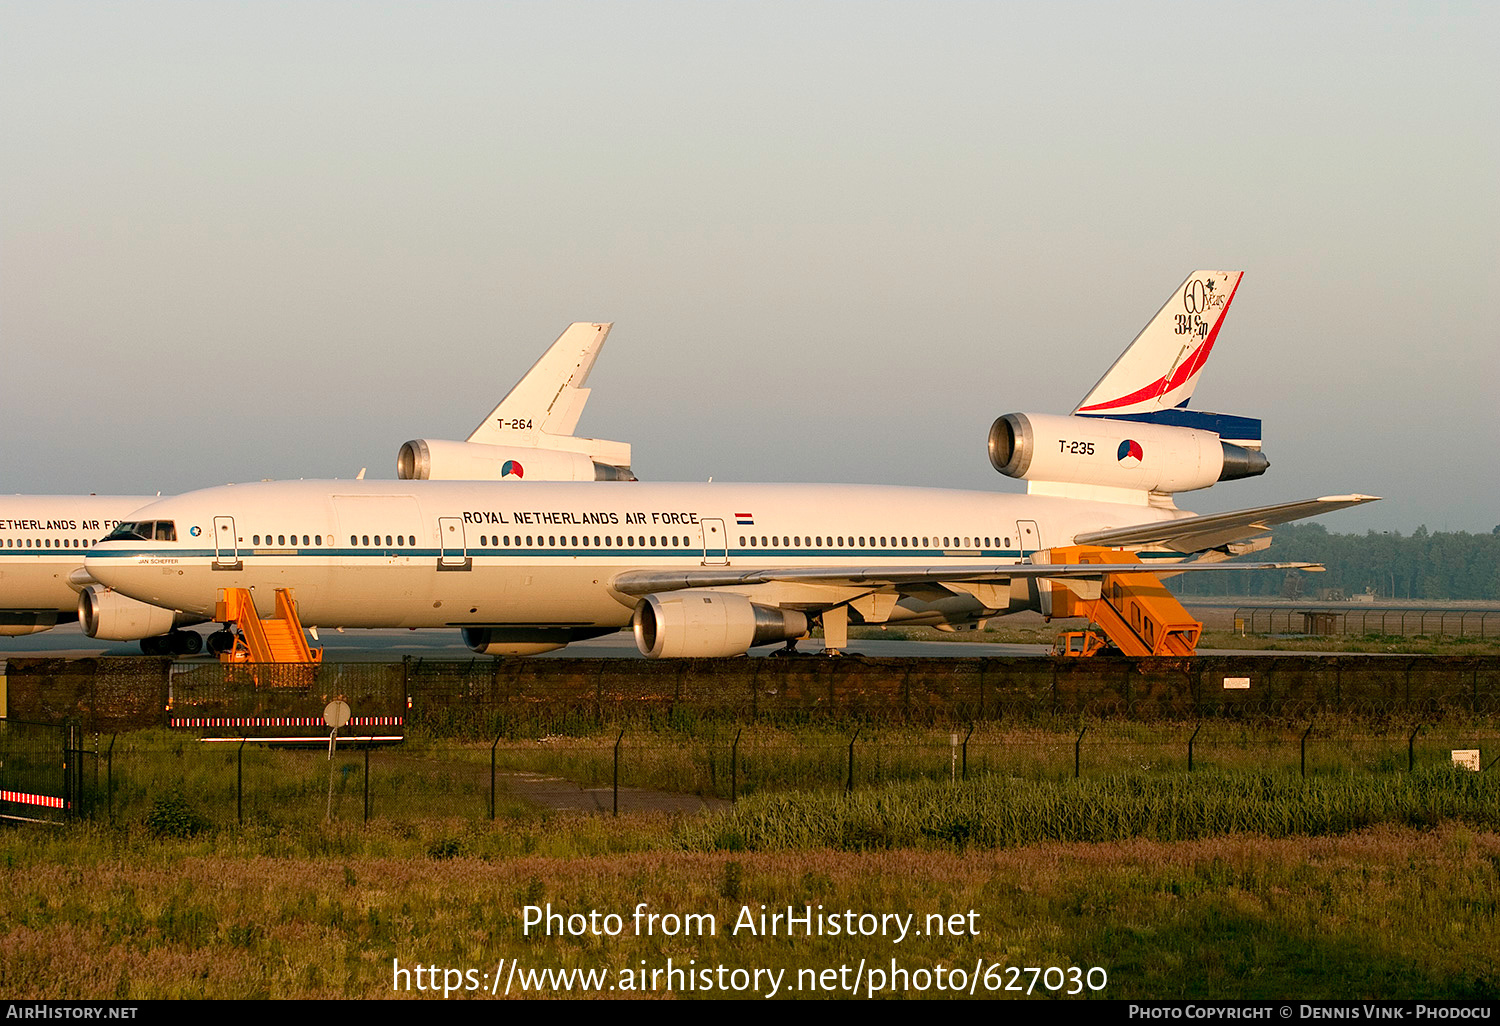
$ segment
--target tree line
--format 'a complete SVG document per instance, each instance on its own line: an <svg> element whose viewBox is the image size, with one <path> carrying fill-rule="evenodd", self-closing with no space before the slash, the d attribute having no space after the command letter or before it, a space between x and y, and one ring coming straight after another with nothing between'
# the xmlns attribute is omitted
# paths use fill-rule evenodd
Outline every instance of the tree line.
<svg viewBox="0 0 1500 1026"><path fill-rule="evenodd" d="M1325 573L1233 572L1185 575L1170 580L1171 589L1182 596L1231 595L1297 598L1355 597L1369 592L1379 601L1436 600L1500 600L1500 526L1488 535L1463 532L1429 532L1424 524L1407 537L1395 532L1369 532L1363 535L1329 533L1320 523L1277 526L1270 547L1245 559L1316 562L1327 568Z"/></svg>

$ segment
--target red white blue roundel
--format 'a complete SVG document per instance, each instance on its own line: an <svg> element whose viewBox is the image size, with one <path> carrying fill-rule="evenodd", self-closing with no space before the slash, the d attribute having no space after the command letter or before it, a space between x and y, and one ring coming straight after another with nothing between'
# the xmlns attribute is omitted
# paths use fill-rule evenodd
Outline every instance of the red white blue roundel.
<svg viewBox="0 0 1500 1026"><path fill-rule="evenodd" d="M1132 466L1139 465L1143 458L1143 451L1141 445L1133 439L1127 439L1121 442L1117 452L1117 460L1122 463L1127 463Z"/></svg>
<svg viewBox="0 0 1500 1026"><path fill-rule="evenodd" d="M512 460L506 460L502 467L502 478L508 478L513 476L519 478L524 478L524 470L522 466L518 461Z"/></svg>

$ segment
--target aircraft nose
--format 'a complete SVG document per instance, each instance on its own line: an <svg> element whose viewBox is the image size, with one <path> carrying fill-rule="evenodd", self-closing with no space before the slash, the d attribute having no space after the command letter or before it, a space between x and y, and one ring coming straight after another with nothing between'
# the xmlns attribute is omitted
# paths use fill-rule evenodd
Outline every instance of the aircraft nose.
<svg viewBox="0 0 1500 1026"><path fill-rule="evenodd" d="M86 584L91 581L111 587L117 583L118 560L108 558L102 546L94 546L85 557L82 567L84 574L89 580L81 583Z"/></svg>

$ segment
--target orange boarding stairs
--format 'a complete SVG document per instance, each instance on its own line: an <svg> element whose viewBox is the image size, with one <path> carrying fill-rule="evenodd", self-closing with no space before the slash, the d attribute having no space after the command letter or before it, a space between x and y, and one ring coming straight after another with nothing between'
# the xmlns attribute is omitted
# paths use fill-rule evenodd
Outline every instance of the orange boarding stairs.
<svg viewBox="0 0 1500 1026"><path fill-rule="evenodd" d="M1052 617L1086 617L1099 626L1117 649L1129 656L1193 656L1202 631L1202 622L1196 621L1165 587L1154 572L1104 573L1097 598L1084 599L1058 581L1052 582ZM1121 564L1140 567L1142 562L1134 553L1091 546L1073 546L1052 549L1050 561L1059 564Z"/></svg>
<svg viewBox="0 0 1500 1026"><path fill-rule="evenodd" d="M226 588L221 591L216 607L215 620L227 624L235 624L239 629L233 647L220 657L225 662L262 663L321 663L323 650L310 648L297 615L296 604L290 589L275 589L276 616L268 618L261 618L255 608L253 597L248 589Z"/></svg>

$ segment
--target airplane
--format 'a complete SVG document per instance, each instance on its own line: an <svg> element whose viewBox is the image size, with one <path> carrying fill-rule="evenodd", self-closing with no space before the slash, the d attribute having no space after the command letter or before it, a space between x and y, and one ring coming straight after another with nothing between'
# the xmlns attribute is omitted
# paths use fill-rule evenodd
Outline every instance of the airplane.
<svg viewBox="0 0 1500 1026"><path fill-rule="evenodd" d="M161 498L156 496L0 496L0 637L28 635L49 630L59 624L81 621L87 636L106 640L139 641L145 655L192 655L202 650L203 636L185 628L210 621L211 617L136 601L92 581L83 571L83 556L96 541L126 522L132 512ZM448 479L633 481L630 444L572 436L591 390L583 388L613 324L581 322L569 325L465 441L407 441L398 452L398 474L403 478ZM210 636L210 650L220 650L233 641L225 630Z"/></svg>
<svg viewBox="0 0 1500 1026"><path fill-rule="evenodd" d="M1345 494L1201 517L1176 508L1173 495L1265 472L1258 421L1188 410L1186 405L1239 284L1242 272L1194 271L1070 416L1009 414L996 419L989 434L990 460L999 473L1029 482L1027 495L870 485L641 483L624 488L587 482L273 482L209 489L155 502L85 554L86 572L104 585L144 602L210 615L223 588L249 588L260 615L271 615L275 589L291 589L302 623L317 628L458 628L471 650L495 656L532 654L630 627L641 653L653 658L737 656L760 644L794 644L820 622L828 651L845 648L848 624L925 624L960 630L1024 608L1052 615L1055 591L1101 580L1100 565L1052 561L1052 548L1084 545L1123 549L1165 573L1220 569L1219 561L1265 547L1270 526L1374 500L1373 495ZM1233 568L1278 568L1308 564L1258 563Z"/></svg>
<svg viewBox="0 0 1500 1026"><path fill-rule="evenodd" d="M83 554L95 542L112 531L134 511L156 500L159 496L69 496L21 495L0 498L0 636L12 637L42 632L77 618L78 591L68 583L70 575L82 568ZM171 629L171 612L148 607L152 616L165 612L169 620L160 633Z"/></svg>

